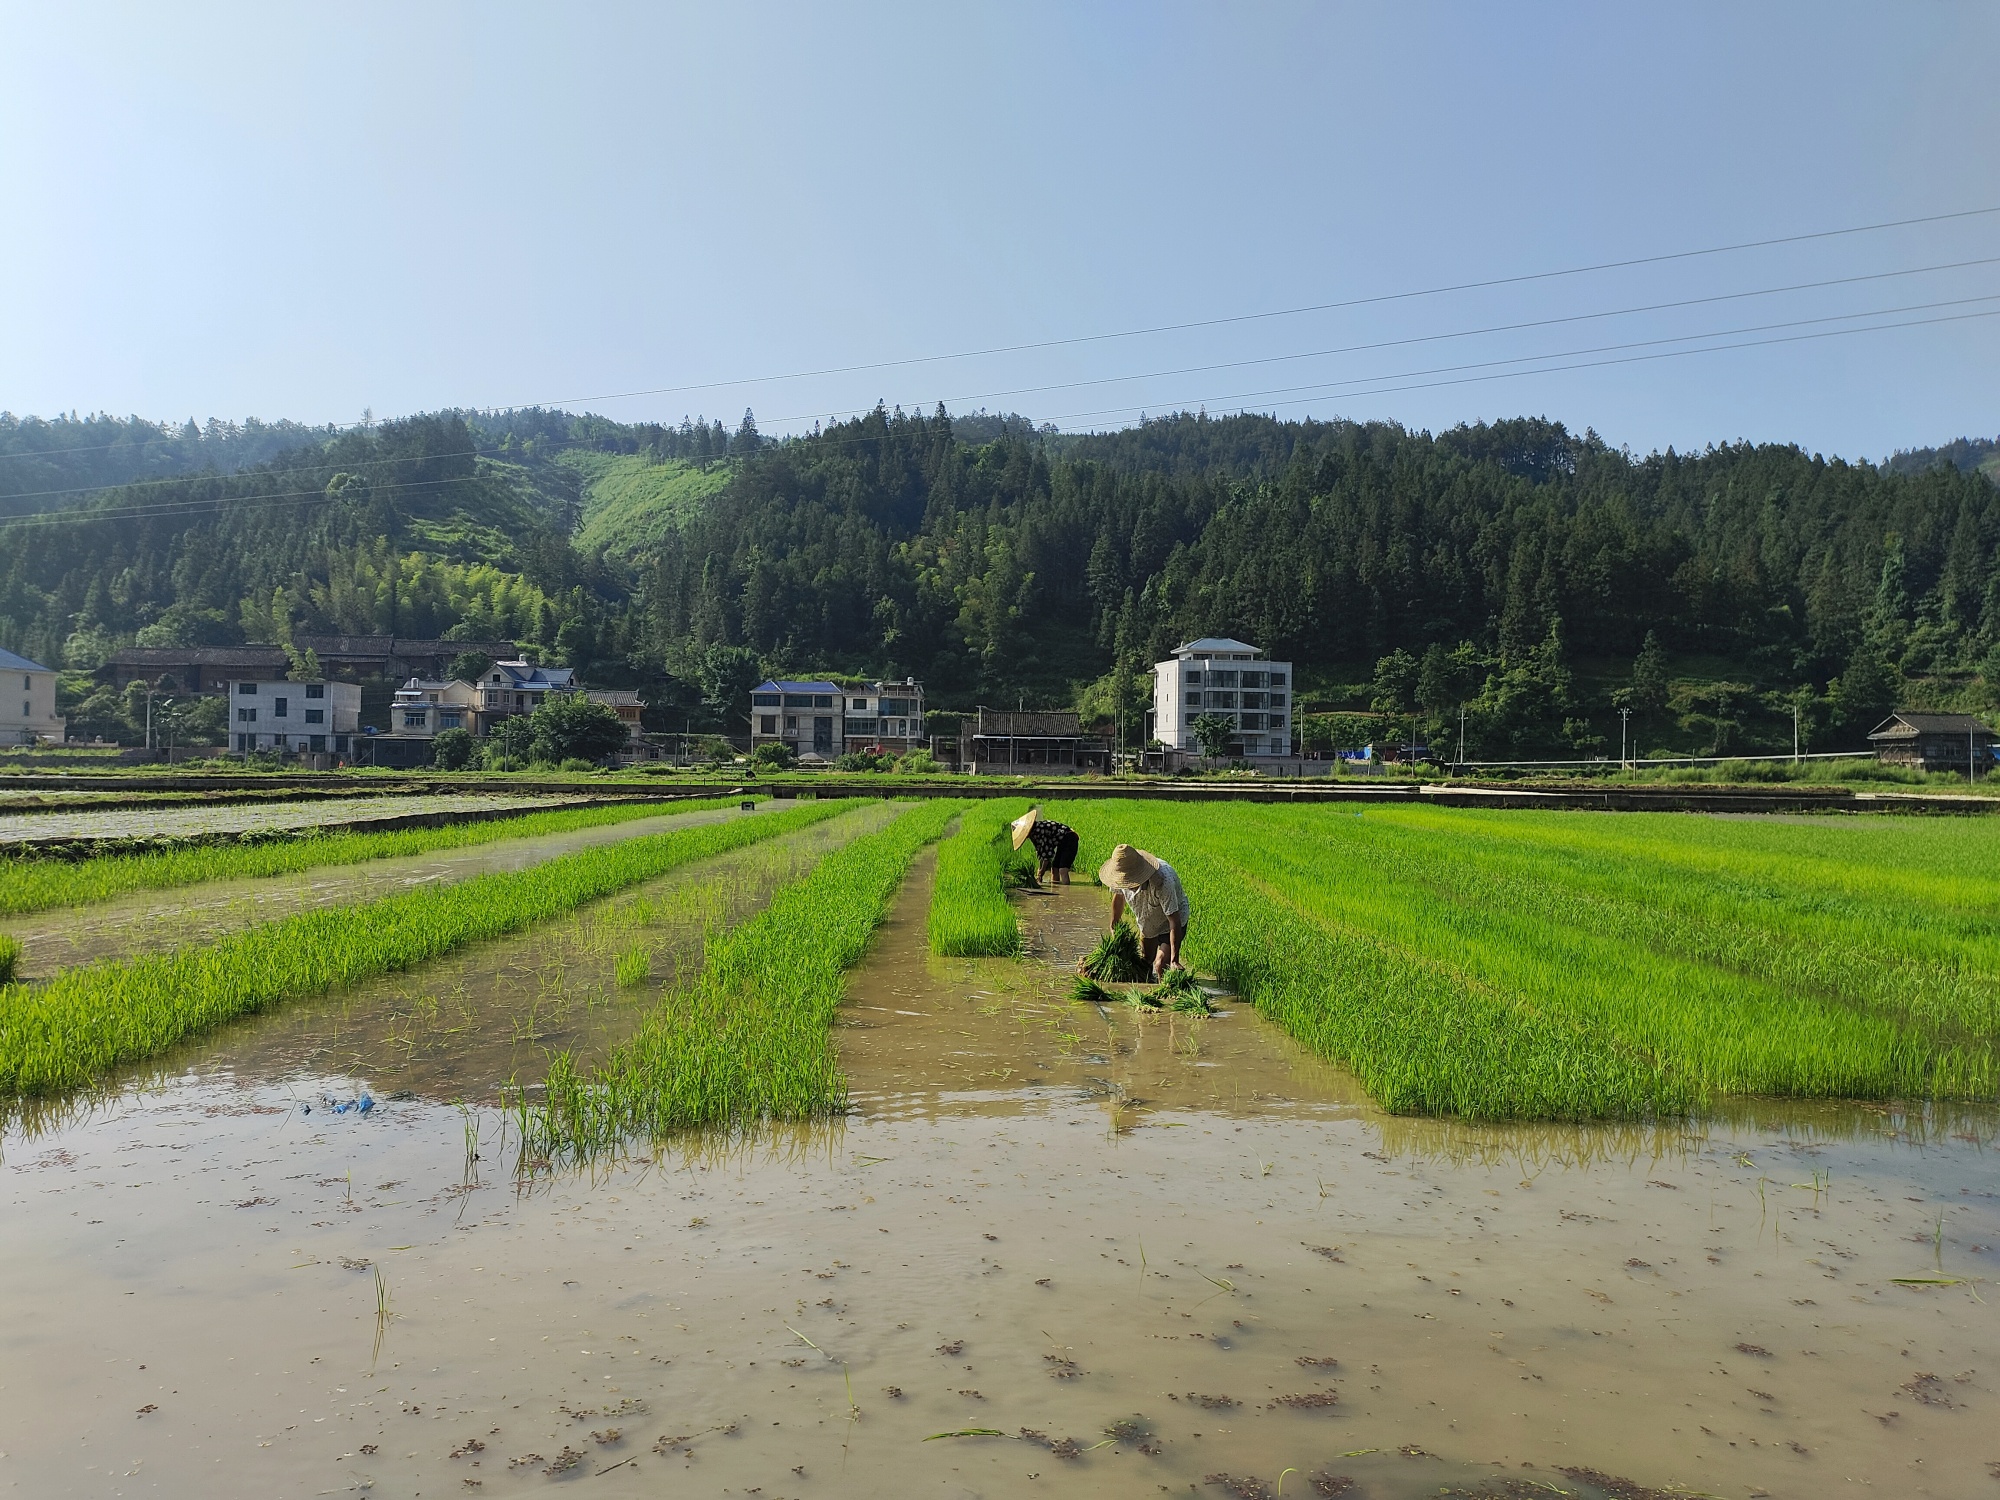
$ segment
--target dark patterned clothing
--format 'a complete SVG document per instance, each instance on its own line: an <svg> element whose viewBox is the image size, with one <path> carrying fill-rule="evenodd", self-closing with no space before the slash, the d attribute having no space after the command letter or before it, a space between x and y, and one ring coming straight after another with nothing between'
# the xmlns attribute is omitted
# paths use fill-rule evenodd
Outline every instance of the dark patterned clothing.
<svg viewBox="0 0 2000 1500"><path fill-rule="evenodd" d="M1035 848L1040 865L1046 869L1073 869L1079 848L1078 836L1071 828L1058 822L1038 819L1030 831L1029 840Z"/></svg>

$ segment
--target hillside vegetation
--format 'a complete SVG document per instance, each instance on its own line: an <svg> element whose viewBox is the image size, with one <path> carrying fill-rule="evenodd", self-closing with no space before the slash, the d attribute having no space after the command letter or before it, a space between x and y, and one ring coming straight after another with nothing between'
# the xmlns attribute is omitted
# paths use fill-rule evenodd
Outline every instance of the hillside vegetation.
<svg viewBox="0 0 2000 1500"><path fill-rule="evenodd" d="M1873 466L1762 444L1637 457L1548 421L1523 419L1429 434L1387 424L1182 415L1107 434L1064 437L1010 417L877 412L783 443L705 421L639 426L539 409L490 416L452 412L321 435L249 468L107 489L14 527L0 553L0 646L85 669L121 643L197 645L327 630L513 639L606 685L637 685L673 727L738 725L750 684L774 670L917 675L941 707L1031 700L1140 724L1150 662L1192 635L1235 634L1300 663L1301 706L1347 735L1465 733L1472 754L1538 756L1614 751L1625 706L1641 751L1789 749L1795 712L1807 747L1850 747L1892 703L1989 708L2000 673L2000 493L1980 472L1991 445L1963 443Z"/></svg>

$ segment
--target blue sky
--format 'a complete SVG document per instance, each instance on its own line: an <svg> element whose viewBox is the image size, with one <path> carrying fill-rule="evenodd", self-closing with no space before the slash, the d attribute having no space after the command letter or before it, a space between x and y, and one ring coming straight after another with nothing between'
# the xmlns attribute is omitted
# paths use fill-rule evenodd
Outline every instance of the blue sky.
<svg viewBox="0 0 2000 1500"><path fill-rule="evenodd" d="M1682 261L1161 334L781 381L763 377L1222 318L2000 204L2000 6L1737 5L451 6L14 7L0 52L0 140L9 168L0 246L0 408L341 421L447 406L566 402L630 420L756 413L775 432L875 402L1012 409L1069 427L1108 426L1182 405L1398 420L1427 429L1498 416L1544 414L1637 449L1770 439L1857 457L2000 429L2000 316L2000 265L1922 269L2000 255L2000 214ZM1640 342L1757 328L1744 341L1852 328L1858 313L1922 326L1501 379L1492 361L1564 353L1576 364L1690 347ZM1558 318L1584 321L1464 337L1471 330ZM1804 291L1772 289L1858 275L1884 278ZM1735 300L1640 313L1621 310L1726 295Z"/></svg>

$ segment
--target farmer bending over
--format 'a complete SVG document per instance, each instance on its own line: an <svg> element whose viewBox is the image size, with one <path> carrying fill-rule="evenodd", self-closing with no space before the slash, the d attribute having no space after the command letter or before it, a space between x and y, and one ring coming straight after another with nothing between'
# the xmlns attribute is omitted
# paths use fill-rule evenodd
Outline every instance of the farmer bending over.
<svg viewBox="0 0 2000 1500"><path fill-rule="evenodd" d="M1099 881L1114 891L1110 926L1115 929L1126 908L1130 909L1138 926L1143 954L1155 981L1169 968L1183 968L1181 953L1191 913L1191 906L1173 867L1148 852L1120 843L1099 871Z"/></svg>
<svg viewBox="0 0 2000 1500"><path fill-rule="evenodd" d="M1068 885L1079 847L1079 836L1066 825L1042 818L1038 807L1032 807L1029 811L1011 824L1013 847L1018 851L1025 842L1032 840L1037 856L1037 886L1045 873L1053 883Z"/></svg>

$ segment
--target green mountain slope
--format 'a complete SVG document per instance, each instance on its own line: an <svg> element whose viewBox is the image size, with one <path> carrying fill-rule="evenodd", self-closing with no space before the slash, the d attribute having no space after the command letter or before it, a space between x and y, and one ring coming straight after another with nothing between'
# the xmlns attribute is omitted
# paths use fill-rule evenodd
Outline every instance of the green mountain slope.
<svg viewBox="0 0 2000 1500"><path fill-rule="evenodd" d="M573 451L559 455L554 465L575 471L583 480L581 511L573 542L582 553L626 559L655 553L663 541L697 516L705 503L728 485L732 470L727 463L654 462L648 455Z"/></svg>

